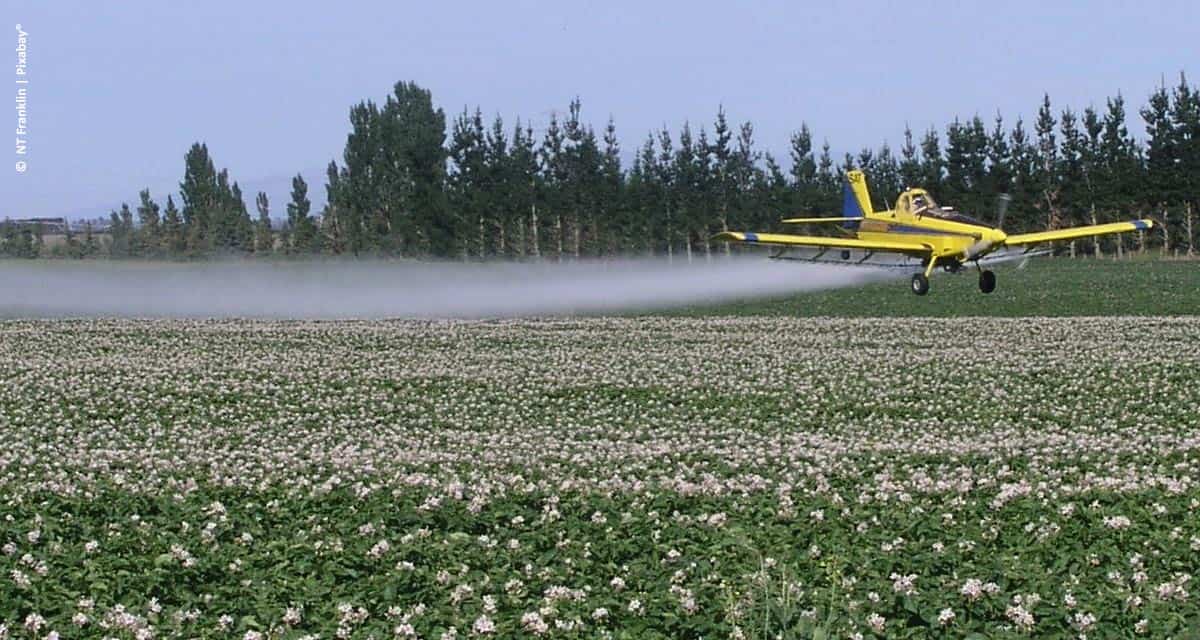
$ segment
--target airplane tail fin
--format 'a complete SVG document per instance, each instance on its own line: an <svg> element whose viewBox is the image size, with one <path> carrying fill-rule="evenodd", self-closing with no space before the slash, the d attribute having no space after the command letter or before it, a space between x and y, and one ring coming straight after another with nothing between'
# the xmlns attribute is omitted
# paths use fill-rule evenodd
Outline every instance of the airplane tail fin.
<svg viewBox="0 0 1200 640"><path fill-rule="evenodd" d="M867 218L873 213L864 173L858 169L847 172L843 201L843 217L850 218ZM845 222L843 226L848 229L857 229L861 221L857 220Z"/></svg>

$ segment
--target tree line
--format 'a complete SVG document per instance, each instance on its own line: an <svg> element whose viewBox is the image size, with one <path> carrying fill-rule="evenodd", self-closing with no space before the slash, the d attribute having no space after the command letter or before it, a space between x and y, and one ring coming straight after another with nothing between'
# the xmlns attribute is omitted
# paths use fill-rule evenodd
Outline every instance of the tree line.
<svg viewBox="0 0 1200 640"><path fill-rule="evenodd" d="M1103 108L1056 109L1046 94L1031 126L1019 118L1010 124L999 113L987 122L978 115L919 133L904 127L898 152L886 143L835 159L827 140L818 149L806 123L790 136L787 169L772 154L757 149L753 124L733 124L719 107L710 128L685 122L674 133L666 127L648 134L625 167L612 118L599 132L583 119L581 100L575 99L537 135L528 120L508 125L498 116L486 122L480 108L462 110L449 121L427 89L401 81L381 104L367 99L349 109L350 128L341 162L331 161L326 172L327 205L314 215L304 178L295 176L284 220L273 219L266 193L257 193L252 217L240 188L224 168L218 171L206 145L198 142L187 151L178 205L172 193L162 207L143 189L137 205L111 212L105 242L69 233L57 255L131 257L321 255L472 259L579 259L628 254L662 254L690 259L730 250L708 241L715 232L730 229L771 229L787 215L840 215L842 177L853 167L867 172L874 207L887 209L906 186L924 186L942 202L988 221L998 193L1013 196L1004 227L1010 232L1099 223L1148 216L1161 223L1153 237L1139 239L1169 251L1194 253L1193 218L1200 193L1200 92L1181 74L1177 86L1157 88L1138 111L1145 126L1144 144L1127 131L1124 97L1107 98ZM0 232L0 253L30 257L49 254L36 232L8 223ZM1104 241L1111 250L1138 240L1118 238ZM1082 250L1103 251L1084 243Z"/></svg>

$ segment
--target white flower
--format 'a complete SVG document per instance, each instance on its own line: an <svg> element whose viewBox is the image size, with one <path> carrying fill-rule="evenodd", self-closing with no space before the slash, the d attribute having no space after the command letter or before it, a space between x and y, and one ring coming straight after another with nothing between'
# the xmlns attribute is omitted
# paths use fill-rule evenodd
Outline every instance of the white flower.
<svg viewBox="0 0 1200 640"><path fill-rule="evenodd" d="M871 629L877 633L882 633L885 625L886 619L882 616L876 613L871 613L866 617L866 622Z"/></svg>
<svg viewBox="0 0 1200 640"><path fill-rule="evenodd" d="M473 623L472 629L475 634L482 635L486 635L494 633L496 631L496 627L493 621L486 615L480 615Z"/></svg>
<svg viewBox="0 0 1200 640"><path fill-rule="evenodd" d="M890 577L893 581L893 588L894 592L908 596L916 594L915 581L917 577L915 574L903 575L896 573L892 573Z"/></svg>
<svg viewBox="0 0 1200 640"><path fill-rule="evenodd" d="M287 626L294 626L300 623L302 619L302 607L287 607L282 617L283 624Z"/></svg>
<svg viewBox="0 0 1200 640"><path fill-rule="evenodd" d="M526 612L521 619L521 626L527 631L536 635L541 635L545 633L549 630L549 626L538 612Z"/></svg>
<svg viewBox="0 0 1200 640"><path fill-rule="evenodd" d="M26 629L32 633L37 634L45 623L45 618L36 613L31 613L26 616L23 624Z"/></svg>
<svg viewBox="0 0 1200 640"><path fill-rule="evenodd" d="M1112 529L1119 529L1117 530L1128 528L1132 524L1130 518L1123 516L1103 517L1103 524Z"/></svg>
<svg viewBox="0 0 1200 640"><path fill-rule="evenodd" d="M1089 613L1080 612L1076 612L1072 620L1072 626L1076 628L1080 633L1085 633L1093 627L1096 621L1096 617Z"/></svg>
<svg viewBox="0 0 1200 640"><path fill-rule="evenodd" d="M1006 617L1018 627L1023 630L1029 630L1034 625L1035 621L1033 615L1020 605L1011 605L1006 610Z"/></svg>
<svg viewBox="0 0 1200 640"><path fill-rule="evenodd" d="M944 608L939 613L937 619L938 623L943 626L951 624L954 620L956 616L955 612L949 608Z"/></svg>

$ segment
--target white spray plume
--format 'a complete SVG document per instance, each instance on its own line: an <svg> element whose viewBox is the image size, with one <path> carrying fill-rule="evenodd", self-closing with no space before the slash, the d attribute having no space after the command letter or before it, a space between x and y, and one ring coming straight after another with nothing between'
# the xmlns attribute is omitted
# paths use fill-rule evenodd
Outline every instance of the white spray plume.
<svg viewBox="0 0 1200 640"><path fill-rule="evenodd" d="M643 259L554 263L448 263L374 262L178 263L7 261L0 264L0 317L52 317L73 316L332 319L343 318L474 318L648 310L850 286L888 277L887 272L865 268L849 268L774 261L761 257L723 257L688 264L680 260Z"/></svg>

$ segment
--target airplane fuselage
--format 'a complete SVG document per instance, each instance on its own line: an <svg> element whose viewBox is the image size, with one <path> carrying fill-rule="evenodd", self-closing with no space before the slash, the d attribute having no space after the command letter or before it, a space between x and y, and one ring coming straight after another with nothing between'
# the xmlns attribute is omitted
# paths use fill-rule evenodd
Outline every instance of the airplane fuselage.
<svg viewBox="0 0 1200 640"><path fill-rule="evenodd" d="M999 247L1007 236L1003 231L977 221L970 222L937 218L931 215L918 215L910 212L893 209L888 211L872 212L853 230L856 238L869 241L880 241L897 238L897 233L906 240L926 245L931 248L932 255L941 258L955 258L966 259L968 250L972 247L990 245Z"/></svg>

